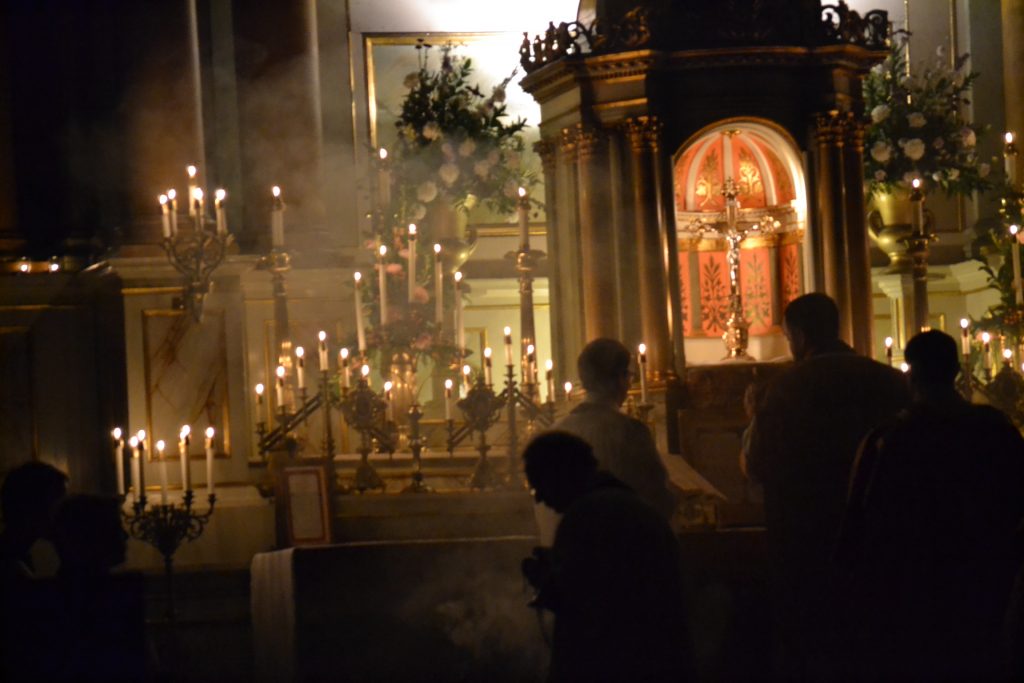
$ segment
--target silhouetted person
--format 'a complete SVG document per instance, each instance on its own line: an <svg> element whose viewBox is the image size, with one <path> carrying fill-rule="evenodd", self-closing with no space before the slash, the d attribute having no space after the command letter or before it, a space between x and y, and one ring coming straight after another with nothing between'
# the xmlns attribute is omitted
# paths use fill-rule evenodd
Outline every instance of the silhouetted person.
<svg viewBox="0 0 1024 683"><path fill-rule="evenodd" d="M585 346L578 359L578 372L586 393L586 399L556 425L555 429L575 434L591 445L600 469L607 471L626 484L667 519L671 518L676 506L675 497L668 488L666 471L649 429L641 422L622 413L621 408L631 386L631 353L617 340L603 338L592 341Z"/></svg>
<svg viewBox="0 0 1024 683"><path fill-rule="evenodd" d="M852 576L851 602L855 610L854 661L862 663L866 679L989 680L1002 674L1002 627L1014 574L1020 559L1014 535L1024 514L1024 440L1011 422L994 407L968 404L957 392L954 384L960 367L957 341L939 330L917 334L904 350L914 399L911 407L897 418L872 432L864 441L852 481L849 505L837 558Z"/></svg>
<svg viewBox="0 0 1024 683"><path fill-rule="evenodd" d="M41 539L47 538L50 534L54 514L67 489L67 476L53 466L37 461L31 461L18 466L7 474L0 489L0 505L3 515L4 527L0 535L0 570L5 584L12 579L32 577L34 572L30 554L32 546Z"/></svg>
<svg viewBox="0 0 1024 683"><path fill-rule="evenodd" d="M796 364L769 383L750 426L746 468L749 477L763 484L771 569L778 673L788 677L822 677L832 672L833 660L827 635L833 631L833 606L829 600L831 560L845 506L850 472L860 441L872 429L910 403L906 380L898 371L860 355L839 339L839 312L833 300L824 294L812 293L793 300L784 311L783 329Z"/></svg>
<svg viewBox="0 0 1024 683"><path fill-rule="evenodd" d="M524 561L524 573L538 590L536 605L553 611L555 618L550 675L551 681L674 681L691 679L690 656L683 603L677 542L666 521L627 487L610 475L599 472L590 445L574 435L556 431L537 436L524 451L525 472L536 498L564 515L549 553L539 549L534 558Z"/></svg>

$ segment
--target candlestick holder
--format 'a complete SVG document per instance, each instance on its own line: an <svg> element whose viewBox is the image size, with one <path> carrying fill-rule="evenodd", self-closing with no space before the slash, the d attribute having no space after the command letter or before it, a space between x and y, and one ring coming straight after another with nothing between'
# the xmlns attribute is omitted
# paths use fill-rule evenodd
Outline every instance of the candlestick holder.
<svg viewBox="0 0 1024 683"><path fill-rule="evenodd" d="M365 377L361 377L356 388L345 392L340 402L340 408L347 424L356 430L360 436L360 445L357 451L361 456L361 461L356 471L355 482L355 489L361 492L372 489L384 490L385 484L377 471L369 461L369 455L374 449L374 440L380 450L393 453L397 444L398 432L394 423L385 419L387 402L371 389Z"/></svg>
<svg viewBox="0 0 1024 683"><path fill-rule="evenodd" d="M147 496L143 494L133 503L131 512L127 513L122 509L122 515L129 536L153 546L163 556L165 573L166 607L165 615L169 621L174 619L174 600L173 557L182 543L194 541L200 537L214 512L216 495L212 493L208 495L209 508L203 513L193 509L194 492L189 489L184 492L182 504L158 504L147 507Z"/></svg>
<svg viewBox="0 0 1024 683"><path fill-rule="evenodd" d="M481 374L465 397L458 401L457 405L465 417L464 423L456 429L453 421L449 420L448 451L452 456L455 447L475 432L479 434L479 439L475 447L480 455L478 462L470 481L470 487L476 489L494 488L501 484L502 480L487 457L490 446L487 441L487 432L498 420L506 401L505 392L497 396L492 387L486 384Z"/></svg>
<svg viewBox="0 0 1024 683"><path fill-rule="evenodd" d="M162 240L161 244L169 262L184 278L185 283L183 294L179 307L187 311L196 323L201 322L205 297L210 292L212 274L223 260L233 239L231 233L218 231L215 224L207 219L203 214L197 212L193 216L193 229L189 232L177 230Z"/></svg>
<svg viewBox="0 0 1024 683"><path fill-rule="evenodd" d="M423 446L419 424L423 414L418 403L414 403L408 411L409 431L409 445L413 456L414 466L411 483L403 489L401 493L430 493L434 490L425 484L422 468L421 454Z"/></svg>
<svg viewBox="0 0 1024 683"><path fill-rule="evenodd" d="M526 436L532 438L537 422L546 427L553 425L555 413L554 403L550 401L546 404L540 404L534 401L535 387L533 382L527 381L522 384L525 391L521 390L515 379L514 365L506 364L505 387L502 394L507 410L507 417L509 428L509 440L507 456L508 464L505 484L507 488L513 489L522 488L525 484L519 465L519 445L517 425L517 414L521 409L526 419Z"/></svg>

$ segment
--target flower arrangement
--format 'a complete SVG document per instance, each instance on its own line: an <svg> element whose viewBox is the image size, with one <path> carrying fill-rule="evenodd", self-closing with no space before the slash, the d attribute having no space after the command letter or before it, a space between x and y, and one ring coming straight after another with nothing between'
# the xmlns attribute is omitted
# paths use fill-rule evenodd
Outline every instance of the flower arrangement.
<svg viewBox="0 0 1024 683"><path fill-rule="evenodd" d="M914 178L922 178L925 189L939 187L948 195L965 194L990 187L988 179L991 165L980 161L976 147L977 139L983 128L968 121L963 114L963 106L969 104L967 95L978 74L967 69L968 54L957 57L953 66L948 66L941 47L933 65L916 74L907 71L906 36L894 40L889 56L871 70L864 83L864 96L871 120L865 134L865 179L871 193L891 193L895 187L906 189Z"/></svg>

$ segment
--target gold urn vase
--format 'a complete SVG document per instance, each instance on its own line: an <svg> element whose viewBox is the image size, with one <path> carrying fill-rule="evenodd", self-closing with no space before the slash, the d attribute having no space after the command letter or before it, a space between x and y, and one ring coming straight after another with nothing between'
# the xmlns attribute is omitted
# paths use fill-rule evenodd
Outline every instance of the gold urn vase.
<svg viewBox="0 0 1024 683"><path fill-rule="evenodd" d="M441 195L431 204L427 215L427 219L433 239L442 246L442 260L446 272L450 275L461 268L475 249L477 242L476 231L468 226L468 212L475 206L477 199L475 195L469 195L461 207L456 207L452 198L446 195Z"/></svg>
<svg viewBox="0 0 1024 683"><path fill-rule="evenodd" d="M869 195L868 210L868 225L870 234L874 242L890 259L889 272L909 272L912 264L908 251L908 240L913 230L913 206L909 190L896 187L889 193L876 192Z"/></svg>

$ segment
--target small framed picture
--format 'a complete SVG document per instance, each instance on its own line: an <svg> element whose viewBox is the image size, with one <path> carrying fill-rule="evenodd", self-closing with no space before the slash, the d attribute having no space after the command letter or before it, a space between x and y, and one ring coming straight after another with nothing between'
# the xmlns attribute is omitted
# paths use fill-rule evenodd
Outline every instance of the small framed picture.
<svg viewBox="0 0 1024 683"><path fill-rule="evenodd" d="M285 511L285 527L287 546L323 545L332 543L331 524L331 505L326 483L326 475L324 466L300 466L285 468L282 473L281 486L281 502Z"/></svg>

